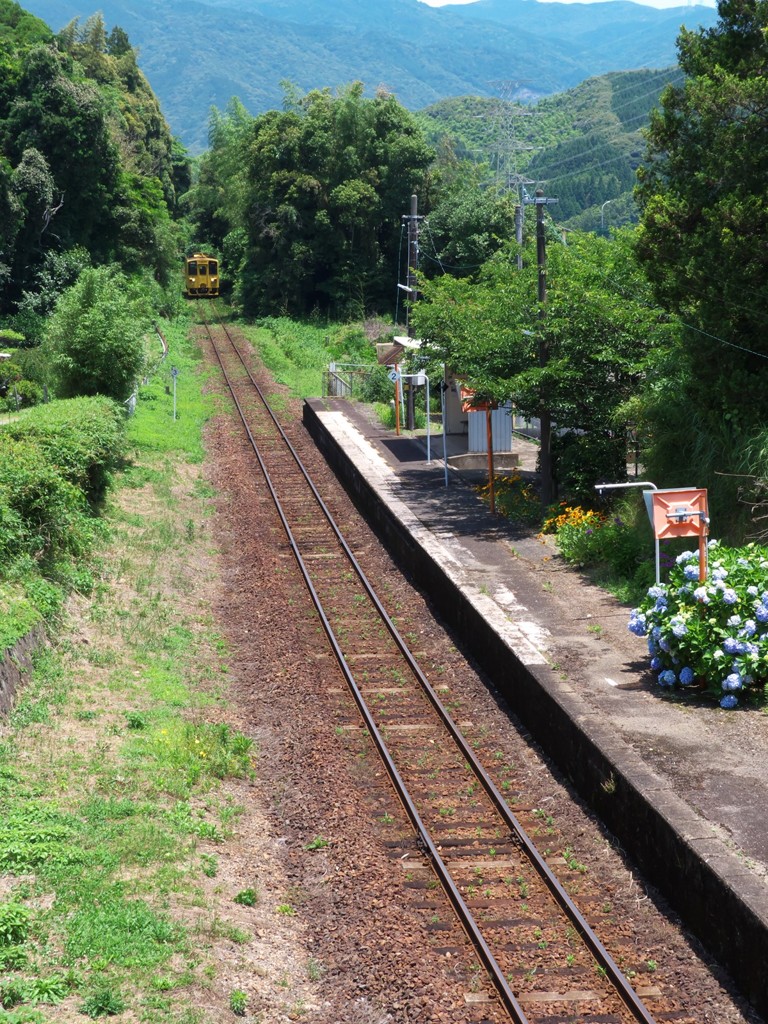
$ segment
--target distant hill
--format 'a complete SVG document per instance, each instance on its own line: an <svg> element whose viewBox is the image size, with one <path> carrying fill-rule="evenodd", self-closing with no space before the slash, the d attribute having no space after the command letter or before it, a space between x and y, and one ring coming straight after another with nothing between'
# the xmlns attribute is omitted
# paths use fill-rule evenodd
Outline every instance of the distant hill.
<svg viewBox="0 0 768 1024"><path fill-rule="evenodd" d="M207 146L207 116L212 105L222 109L235 94L253 114L282 105L281 80L289 80L304 91L362 80L370 93L383 84L413 111L448 97L465 95L494 96L503 82L513 96L536 98L564 91L591 77L611 71L667 67L676 61L675 42L680 26L713 25L718 17L713 9L699 6L660 10L618 0L588 5L541 3L530 0L484 0L465 6L431 8L415 0L160 0L140 5L128 0L46 0L29 0L23 5L58 31L75 16L83 19L100 9L109 27L121 26L140 51L140 64L159 99L174 133L194 152Z"/></svg>
<svg viewBox="0 0 768 1024"><path fill-rule="evenodd" d="M523 178L530 193L540 186L559 202L553 213L558 223L587 230L606 230L636 218L631 192L635 184L635 173L645 151L641 132L665 85L682 80L682 74L676 66L658 71L646 70L612 73L587 80L575 88L528 106L481 97L461 97L443 100L416 114L429 139L437 146L448 140L456 156L488 164L500 187L508 187Z"/></svg>

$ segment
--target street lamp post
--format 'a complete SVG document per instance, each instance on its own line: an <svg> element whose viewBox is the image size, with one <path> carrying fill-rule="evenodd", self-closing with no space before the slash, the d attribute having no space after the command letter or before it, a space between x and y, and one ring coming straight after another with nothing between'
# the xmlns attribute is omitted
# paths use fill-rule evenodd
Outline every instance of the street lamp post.
<svg viewBox="0 0 768 1024"><path fill-rule="evenodd" d="M604 234L605 230L604 223L604 212L605 206L610 203L615 201L615 199L609 199L602 204L601 209L601 234Z"/></svg>

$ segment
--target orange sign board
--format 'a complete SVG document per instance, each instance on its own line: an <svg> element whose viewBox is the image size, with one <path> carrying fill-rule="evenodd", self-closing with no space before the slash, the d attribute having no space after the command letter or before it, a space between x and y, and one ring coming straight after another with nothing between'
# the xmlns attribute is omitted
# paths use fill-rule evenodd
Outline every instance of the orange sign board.
<svg viewBox="0 0 768 1024"><path fill-rule="evenodd" d="M707 535L709 521L706 489L687 489L676 490L660 490L650 492L652 504L652 522L656 539L666 539L680 537L703 537Z"/></svg>
<svg viewBox="0 0 768 1024"><path fill-rule="evenodd" d="M460 396L462 412L473 412L492 410L498 408L498 403L494 401L489 401L477 398L475 390L462 385L460 388Z"/></svg>

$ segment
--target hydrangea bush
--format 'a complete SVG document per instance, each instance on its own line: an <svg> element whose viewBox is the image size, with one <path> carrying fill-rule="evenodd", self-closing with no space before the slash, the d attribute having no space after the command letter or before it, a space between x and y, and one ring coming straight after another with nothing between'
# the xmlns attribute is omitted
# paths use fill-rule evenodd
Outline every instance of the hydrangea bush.
<svg viewBox="0 0 768 1024"><path fill-rule="evenodd" d="M631 612L629 630L639 636L647 636L652 669L658 673L658 682L663 687L702 685L716 696L722 708L735 708L747 690L768 684L768 549L754 543L742 548L727 548L712 540L708 545L709 566L704 584L699 582L699 551L687 551L680 554L670 570L668 583L651 587L641 605Z"/></svg>

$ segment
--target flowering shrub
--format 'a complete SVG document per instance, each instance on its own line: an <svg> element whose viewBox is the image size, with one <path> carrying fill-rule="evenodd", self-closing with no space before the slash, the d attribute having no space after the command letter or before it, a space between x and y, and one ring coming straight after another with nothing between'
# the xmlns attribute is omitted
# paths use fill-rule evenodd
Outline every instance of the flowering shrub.
<svg viewBox="0 0 768 1024"><path fill-rule="evenodd" d="M670 572L668 583L650 588L645 599L631 614L629 630L639 636L647 636L652 669L658 673L658 682L662 687L689 686L698 682L718 697L722 708L734 708L748 689L768 683L768 549L756 544L731 550L713 541L709 545L709 564L707 577L703 584L699 582L699 551L687 551L680 554Z"/></svg>
<svg viewBox="0 0 768 1024"><path fill-rule="evenodd" d="M605 520L605 516L595 510L586 510L579 506L571 506L562 501L556 509L544 522L541 533L557 533L565 527L573 527L586 529L598 526Z"/></svg>

